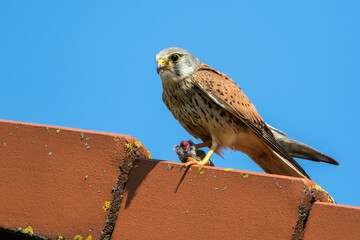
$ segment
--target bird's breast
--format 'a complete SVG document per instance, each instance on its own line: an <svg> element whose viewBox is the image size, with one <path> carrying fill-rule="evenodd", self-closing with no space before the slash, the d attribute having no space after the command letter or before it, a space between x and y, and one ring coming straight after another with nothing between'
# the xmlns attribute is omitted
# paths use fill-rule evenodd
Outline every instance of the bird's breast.
<svg viewBox="0 0 360 240"><path fill-rule="evenodd" d="M204 92L189 81L184 81L183 83L164 89L163 96L163 101L172 114L189 133L195 137L203 140L217 138L221 144L220 148L228 147L232 149L238 137L247 133L247 128L242 121L228 112L210 98Z"/></svg>

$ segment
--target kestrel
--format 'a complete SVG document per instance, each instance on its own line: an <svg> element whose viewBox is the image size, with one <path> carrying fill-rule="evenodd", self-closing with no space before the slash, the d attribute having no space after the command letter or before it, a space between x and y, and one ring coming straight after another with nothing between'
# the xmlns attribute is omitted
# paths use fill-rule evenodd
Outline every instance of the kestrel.
<svg viewBox="0 0 360 240"><path fill-rule="evenodd" d="M311 179L287 151L283 148L275 138L272 130L263 120L253 105L235 82L224 74L199 61L193 54L181 48L173 47L160 51L156 56L157 70L161 77L163 89L162 99L166 106L183 127L194 137L204 142L196 147L209 147L210 149L204 158L200 162L190 159L186 166L193 164L206 165L214 152L220 154L221 150L227 148L240 151L246 154L260 167L267 173L299 177Z"/></svg>

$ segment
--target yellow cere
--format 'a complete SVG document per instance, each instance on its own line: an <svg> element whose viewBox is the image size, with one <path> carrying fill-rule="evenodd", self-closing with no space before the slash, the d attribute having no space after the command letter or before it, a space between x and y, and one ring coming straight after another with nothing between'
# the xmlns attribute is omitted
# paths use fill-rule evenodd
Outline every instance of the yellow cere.
<svg viewBox="0 0 360 240"><path fill-rule="evenodd" d="M80 235L76 235L74 238L74 240L83 240L83 237Z"/></svg>
<svg viewBox="0 0 360 240"><path fill-rule="evenodd" d="M226 172L233 170L235 170L231 168L227 168L223 170Z"/></svg>
<svg viewBox="0 0 360 240"><path fill-rule="evenodd" d="M21 233L30 234L28 235L33 235L34 233L33 228L30 226L29 226L21 231L23 232Z"/></svg>
<svg viewBox="0 0 360 240"><path fill-rule="evenodd" d="M60 131L62 130L58 129L56 131L57 134L61 132Z"/></svg>
<svg viewBox="0 0 360 240"><path fill-rule="evenodd" d="M63 236L59 236L58 239L59 240L63 240L65 238Z"/></svg>
<svg viewBox="0 0 360 240"><path fill-rule="evenodd" d="M110 207L110 202L109 201L105 201L105 202L102 208L104 212L108 211Z"/></svg>
<svg viewBox="0 0 360 240"><path fill-rule="evenodd" d="M159 59L158 64L163 65L167 64L166 63L164 59Z"/></svg>
<svg viewBox="0 0 360 240"><path fill-rule="evenodd" d="M92 236L90 235L85 239L88 240L92 240Z"/></svg>

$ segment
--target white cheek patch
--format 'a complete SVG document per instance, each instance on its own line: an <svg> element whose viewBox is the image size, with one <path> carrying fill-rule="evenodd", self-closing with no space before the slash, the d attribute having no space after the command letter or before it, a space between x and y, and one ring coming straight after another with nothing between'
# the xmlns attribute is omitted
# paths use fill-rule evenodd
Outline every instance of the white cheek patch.
<svg viewBox="0 0 360 240"><path fill-rule="evenodd" d="M179 81L181 81L182 78L178 76L176 76L176 74L171 71L173 69L164 71L160 74L162 82L163 87L167 87L172 85Z"/></svg>
<svg viewBox="0 0 360 240"><path fill-rule="evenodd" d="M182 78L184 78L188 77L192 74L194 73L194 69L190 67L183 67L179 72Z"/></svg>

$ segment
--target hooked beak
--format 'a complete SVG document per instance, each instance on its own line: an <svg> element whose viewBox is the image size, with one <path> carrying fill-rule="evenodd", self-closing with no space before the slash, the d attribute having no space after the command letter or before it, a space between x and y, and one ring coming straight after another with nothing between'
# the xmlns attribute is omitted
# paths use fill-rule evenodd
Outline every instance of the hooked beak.
<svg viewBox="0 0 360 240"><path fill-rule="evenodd" d="M164 59L160 59L157 63L157 72L158 74L163 71L166 66L166 63Z"/></svg>
<svg viewBox="0 0 360 240"><path fill-rule="evenodd" d="M166 70L171 69L169 68L173 68L173 66L169 65L167 65L164 59L159 59L159 61L157 63L157 73L159 74Z"/></svg>

